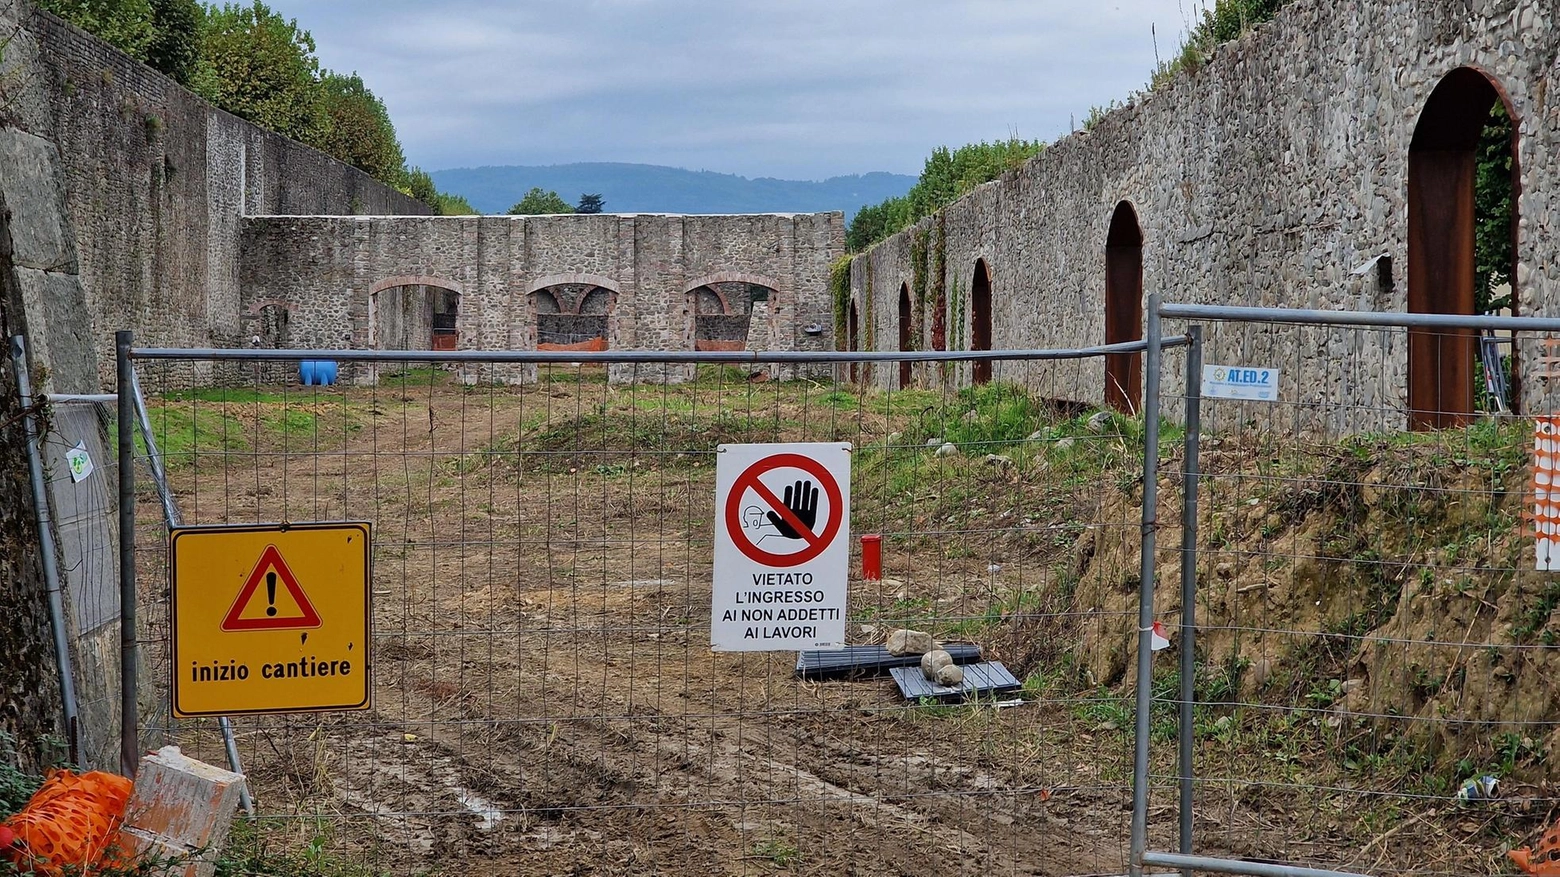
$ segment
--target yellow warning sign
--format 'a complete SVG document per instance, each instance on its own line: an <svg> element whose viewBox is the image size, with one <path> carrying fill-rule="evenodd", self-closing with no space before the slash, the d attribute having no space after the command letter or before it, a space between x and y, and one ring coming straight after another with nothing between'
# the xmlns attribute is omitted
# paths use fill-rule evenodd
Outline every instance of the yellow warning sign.
<svg viewBox="0 0 1560 877"><path fill-rule="evenodd" d="M172 530L170 545L173 635L171 692L173 714L184 717L365 709L370 705L370 526L366 523L312 523L264 526L183 527Z"/></svg>

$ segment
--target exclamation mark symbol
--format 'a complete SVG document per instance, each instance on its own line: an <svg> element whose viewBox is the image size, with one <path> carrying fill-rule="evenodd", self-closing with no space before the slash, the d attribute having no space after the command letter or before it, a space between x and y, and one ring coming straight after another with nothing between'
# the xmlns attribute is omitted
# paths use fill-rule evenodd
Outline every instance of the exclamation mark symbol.
<svg viewBox="0 0 1560 877"><path fill-rule="evenodd" d="M267 616L273 617L277 614L277 610L275 606L276 592L276 573L272 571L266 574L268 598L269 605L266 612Z"/></svg>

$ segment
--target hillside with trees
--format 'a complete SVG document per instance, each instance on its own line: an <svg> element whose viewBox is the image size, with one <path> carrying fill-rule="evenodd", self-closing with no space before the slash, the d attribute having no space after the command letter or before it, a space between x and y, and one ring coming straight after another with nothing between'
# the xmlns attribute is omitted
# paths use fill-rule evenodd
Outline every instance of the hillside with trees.
<svg viewBox="0 0 1560 877"><path fill-rule="evenodd" d="M555 192L566 200L593 193L603 198L605 209L617 213L674 213L687 214L844 212L847 219L863 206L905 193L916 180L911 176L878 172L812 181L743 177L738 175L645 164L592 162L544 166L497 166L434 171L435 180L443 189L465 195L480 211L501 213L536 189Z"/></svg>

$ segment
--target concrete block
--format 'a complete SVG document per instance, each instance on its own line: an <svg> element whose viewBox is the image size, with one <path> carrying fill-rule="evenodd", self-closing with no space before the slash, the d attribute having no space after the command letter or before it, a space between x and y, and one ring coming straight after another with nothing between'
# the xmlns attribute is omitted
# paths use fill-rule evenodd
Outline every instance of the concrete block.
<svg viewBox="0 0 1560 877"><path fill-rule="evenodd" d="M180 872L185 877L210 877L238 806L244 776L185 757L176 746L167 746L142 759L122 834L127 849L161 858L189 857Z"/></svg>

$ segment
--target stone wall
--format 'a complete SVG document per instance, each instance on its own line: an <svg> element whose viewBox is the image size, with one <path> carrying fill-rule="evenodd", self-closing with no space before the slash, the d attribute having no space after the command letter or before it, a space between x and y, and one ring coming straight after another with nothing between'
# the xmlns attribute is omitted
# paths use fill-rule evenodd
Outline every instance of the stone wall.
<svg viewBox="0 0 1560 877"><path fill-rule="evenodd" d="M244 221L241 278L245 326L260 329L274 308L286 309L290 346L333 348L349 337L354 347L387 348L381 298L389 287L417 282L460 292L457 326L460 348L525 350L537 347L537 318L532 292L561 288L560 305L566 312L578 305L576 292L600 288L612 293L606 321L606 345L612 349L691 350L695 347L695 290L713 284L757 284L773 290L763 338L770 349L819 350L833 348L828 287L829 265L844 251L842 214L709 216L617 215L512 217L255 217Z"/></svg>
<svg viewBox="0 0 1560 877"><path fill-rule="evenodd" d="M37 392L94 393L113 383L113 331L132 328L141 344L224 346L239 340L238 250L240 221L245 213L325 212L426 213L426 208L345 165L223 113L106 44L18 0L0 0L0 242L0 329L25 336ZM80 762L113 768L118 762L118 615L116 504L107 423L93 407L69 405L52 410L45 465L60 474L62 450L81 442L98 464L98 472L80 484L55 476L47 486L57 534L80 713ZM0 690L7 693L0 724L30 748L43 735L66 738L60 713L21 430L16 417L15 381L7 360L0 370L0 528L3 623L0 627Z"/></svg>
<svg viewBox="0 0 1560 877"><path fill-rule="evenodd" d="M234 331L239 322L239 230L242 216L256 214L423 214L432 212L424 205L323 154L216 109L172 81L47 13L33 13L26 24L39 49L37 69L50 109L48 124L36 132L58 146L81 283L92 318L92 335L105 378L110 377L112 332L132 328L142 346L233 346L248 340Z"/></svg>
<svg viewBox="0 0 1560 877"><path fill-rule="evenodd" d="M863 318L863 347L897 349L900 284L914 287L918 347L930 347L938 263L945 260L949 348L967 348L971 333L968 298L977 259L987 261L993 285L993 348L1076 347L1104 343L1105 239L1113 211L1122 200L1135 206L1144 234L1144 288L1171 301L1368 310L1406 310L1407 155L1426 98L1443 78L1461 65L1479 68L1503 87L1520 127L1519 311L1536 316L1560 313L1547 294L1560 275L1556 187L1560 180L1560 35L1554 3L1535 0L1297 0L1270 23L1218 51L1209 62L1053 145L1021 169L977 189L942 212L854 260L851 293ZM1298 370L1285 379L1285 396L1294 400L1403 409L1406 396L1406 354L1402 334L1295 333L1212 325L1208 361L1280 365ZM1008 368L1006 373L1066 399L1103 403L1105 363L1093 360L1066 366ZM1383 253L1392 256L1390 282L1351 271ZM927 369L916 380L936 384L943 375ZM968 366L948 373L953 381L968 380ZM878 370L878 382L893 380L897 371ZM1298 347L1301 336L1315 340L1316 349Z"/></svg>

